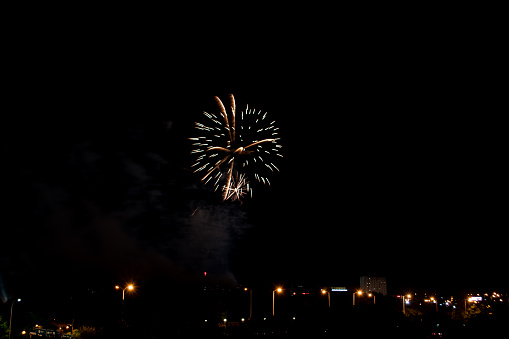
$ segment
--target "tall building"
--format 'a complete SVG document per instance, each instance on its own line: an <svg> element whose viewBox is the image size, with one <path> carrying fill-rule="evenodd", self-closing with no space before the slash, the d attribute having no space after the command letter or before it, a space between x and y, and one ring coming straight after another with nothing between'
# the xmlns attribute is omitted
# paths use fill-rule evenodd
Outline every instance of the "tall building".
<svg viewBox="0 0 509 339"><path fill-rule="evenodd" d="M387 288L386 277L375 277L363 276L361 277L360 278L360 288L365 292L373 292L383 294L384 296L387 295Z"/></svg>

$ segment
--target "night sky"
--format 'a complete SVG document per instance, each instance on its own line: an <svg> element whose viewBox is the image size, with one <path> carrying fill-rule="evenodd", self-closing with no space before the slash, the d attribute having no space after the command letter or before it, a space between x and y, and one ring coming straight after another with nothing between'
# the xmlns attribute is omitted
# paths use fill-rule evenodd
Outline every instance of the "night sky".
<svg viewBox="0 0 509 339"><path fill-rule="evenodd" d="M335 28L331 25L283 30L266 35L251 32L239 38L203 35L182 42L174 31L166 40L130 32L129 38L117 39L113 33L89 40L87 29L72 35L55 28L50 34L33 32L12 51L12 65L0 127L2 159L0 223L0 272L3 283L2 298L26 293L34 276L46 275L42 283L56 289L66 284L62 275L84 286L95 281L160 280L196 285L206 270L210 279L231 284L267 284L289 281L338 286L358 284L359 275L387 275L389 289L491 287L508 286L505 271L506 181L505 149L500 132L501 92L487 56L454 36L426 30ZM282 158L270 186L256 185L253 198L240 203L224 202L191 172L190 137L198 135L193 122L202 119L202 110L215 112L214 95L226 100L228 93L234 93L239 111L247 105L269 112L281 129Z"/></svg>

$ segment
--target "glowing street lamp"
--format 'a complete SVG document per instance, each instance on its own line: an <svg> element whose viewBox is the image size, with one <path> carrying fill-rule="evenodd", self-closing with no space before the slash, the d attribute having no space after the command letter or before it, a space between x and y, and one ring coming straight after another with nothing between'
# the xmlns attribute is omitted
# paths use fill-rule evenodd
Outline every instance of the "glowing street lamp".
<svg viewBox="0 0 509 339"><path fill-rule="evenodd" d="M438 300L437 300L433 297L430 298L431 302L435 304L435 309L437 313L438 311Z"/></svg>
<svg viewBox="0 0 509 339"><path fill-rule="evenodd" d="M326 289L322 289L321 292L323 295L327 294L328 296L328 306L330 309L330 291Z"/></svg>
<svg viewBox="0 0 509 339"><path fill-rule="evenodd" d="M13 310L13 306L15 303L16 302L21 302L21 299L16 299L18 300L13 301L11 305L10 321L9 326L9 339L11 338L12 326L12 318Z"/></svg>
<svg viewBox="0 0 509 339"><path fill-rule="evenodd" d="M373 297L374 303L375 305L376 303L376 298L375 294L371 293L368 293L368 297Z"/></svg>
<svg viewBox="0 0 509 339"><path fill-rule="evenodd" d="M363 294L362 290L359 290L353 293L353 306L355 306L356 300L356 293L359 297L360 296Z"/></svg>
<svg viewBox="0 0 509 339"><path fill-rule="evenodd" d="M407 294L406 297L405 295L402 296L403 304L403 314L406 314L405 305L406 301L405 303L405 297L407 298L407 300L411 298L411 294Z"/></svg>
<svg viewBox="0 0 509 339"><path fill-rule="evenodd" d="M249 311L249 318L247 319L251 320L252 318L252 304L253 290L251 288L245 287L244 286L244 291L249 291L250 306Z"/></svg>
<svg viewBox="0 0 509 339"><path fill-rule="evenodd" d="M274 308L275 299L275 295L276 291L279 293L283 292L282 291L282 289L283 288L279 287L275 290L273 290L273 299L272 312L273 316L275 315Z"/></svg>
<svg viewBox="0 0 509 339"><path fill-rule="evenodd" d="M465 313L467 310L467 302L471 303L474 302L476 302L471 298L473 297L467 297L467 299L466 297L464 301L465 303Z"/></svg>
<svg viewBox="0 0 509 339"><path fill-rule="evenodd" d="M124 289L122 289L123 294L122 295L122 300L125 300L125 291L126 289L130 291L133 291L134 289L134 285L132 284L127 285ZM115 289L119 290L121 286L117 285L116 284Z"/></svg>
<svg viewBox="0 0 509 339"><path fill-rule="evenodd" d="M66 330L70 330L71 336L73 332L73 329L74 325L72 324L67 324L66 326Z"/></svg>

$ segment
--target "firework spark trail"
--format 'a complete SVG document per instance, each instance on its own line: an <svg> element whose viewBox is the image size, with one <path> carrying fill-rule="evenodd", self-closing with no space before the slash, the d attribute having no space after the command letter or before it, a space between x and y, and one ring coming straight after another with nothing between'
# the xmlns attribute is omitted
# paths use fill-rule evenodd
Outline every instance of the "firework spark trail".
<svg viewBox="0 0 509 339"><path fill-rule="evenodd" d="M242 197L249 192L250 188L249 189L249 184L245 179L245 174L241 174L239 177L238 173L236 177L231 181L231 185L229 187L225 186L224 185L223 191L224 189L224 195L226 196L225 200L230 199L233 201L238 200Z"/></svg>
<svg viewBox="0 0 509 339"><path fill-rule="evenodd" d="M209 119L211 124L195 123L195 128L204 132L204 136L189 138L196 147L191 153L197 155L196 162L191 166L195 172L206 171L201 179L206 185L211 179L215 179L214 185L216 190L222 186L222 193L223 201L233 197L230 193L234 186L238 184L238 180L243 180L247 182L245 175L252 174L258 182L270 185L270 180L262 173L268 169L270 172L279 171L271 159L264 159L276 155L282 157L280 153L281 145L277 143L280 138L277 137L279 128L275 126L275 121L270 122L266 118L268 113L257 112L247 106L245 111L241 111L240 121L236 122L236 106L234 96L230 93L230 113L229 115L223 103L216 95L215 100L219 108L219 117L215 114L206 112L202 113ZM232 179L239 171L240 164L242 164L242 171L246 174L236 179Z"/></svg>

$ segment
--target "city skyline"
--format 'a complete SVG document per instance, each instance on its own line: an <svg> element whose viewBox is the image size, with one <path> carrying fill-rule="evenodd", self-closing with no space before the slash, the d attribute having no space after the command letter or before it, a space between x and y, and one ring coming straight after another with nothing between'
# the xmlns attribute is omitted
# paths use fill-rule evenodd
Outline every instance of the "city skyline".
<svg viewBox="0 0 509 339"><path fill-rule="evenodd" d="M477 331L475 324L485 318L492 319L482 333L500 333L502 323L492 321L503 317L509 306L509 296L505 290L491 291L480 290L453 294L441 293L431 290L426 291L406 290L387 295L381 293L362 291L359 287L315 286L281 282L261 287L209 285L204 278L201 286L188 286L180 290L166 290L160 285L145 285L141 282L128 281L81 290L77 287L65 298L50 295L19 299L16 308L17 320L14 324L15 332L36 333L69 333L71 329L95 331L108 329L110 335L126 333L122 323L135 327L130 330L138 334L166 332L173 328L181 328L188 332L201 331L217 332L242 331L261 333L283 326L290 330L296 326L303 326L303 330L316 334L328 328L334 332L350 332L363 335L364 331L349 323L348 319L355 319L377 333L399 333L398 327L406 323L409 333L446 333L453 337L465 337L459 333ZM150 306L154 297L161 303L177 303L180 308L157 308ZM148 326L152 318L161 319L168 317L165 326ZM38 315L32 321L32 329L29 322L19 320L27 313ZM175 318L194 325L176 325ZM52 304L49 308L41 304ZM120 326L114 324L120 320Z"/></svg>

